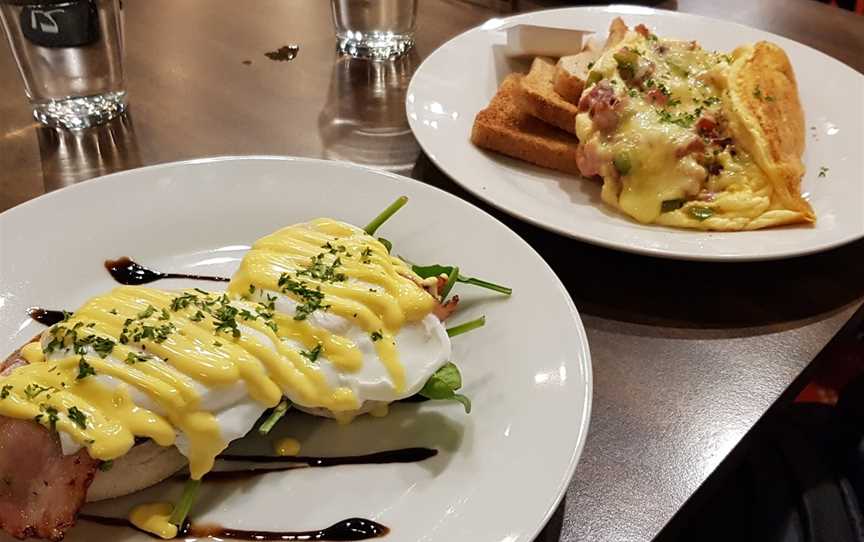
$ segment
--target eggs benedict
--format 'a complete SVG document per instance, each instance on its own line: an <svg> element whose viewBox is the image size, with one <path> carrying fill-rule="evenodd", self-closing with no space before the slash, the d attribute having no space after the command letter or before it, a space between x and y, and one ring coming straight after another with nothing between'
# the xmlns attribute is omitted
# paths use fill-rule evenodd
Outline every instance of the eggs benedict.
<svg viewBox="0 0 864 542"><path fill-rule="evenodd" d="M270 426L289 406L347 423L362 413L385 414L387 404L418 394L428 398L459 401L470 411L469 399L457 393L462 380L451 360L450 336L483 324L481 319L447 331L442 321L455 310L459 297L445 298L455 282L478 281L459 275L458 268L413 266L390 254L388 241L372 236L380 223L373 222L365 230L336 220L324 218L289 226L254 242L223 293L196 289L173 291L126 285L92 298L10 357L0 369L0 474L7 483L0 491L0 526L14 536L61 539L84 501L116 497L153 485L188 465L192 494L228 443L247 434L268 411ZM156 503L133 510L132 522L140 528L166 538L173 538L191 503L181 513L169 503ZM18 463L24 455L31 457L27 468Z"/></svg>

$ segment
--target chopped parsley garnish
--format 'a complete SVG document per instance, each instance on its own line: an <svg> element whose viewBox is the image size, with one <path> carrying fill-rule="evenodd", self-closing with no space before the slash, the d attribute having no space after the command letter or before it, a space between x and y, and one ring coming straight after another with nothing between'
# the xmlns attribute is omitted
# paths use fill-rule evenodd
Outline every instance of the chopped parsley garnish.
<svg viewBox="0 0 864 542"><path fill-rule="evenodd" d="M94 350L101 358L104 358L112 352L115 345L115 343L113 340L106 338L98 337L94 337L92 341L92 346Z"/></svg>
<svg viewBox="0 0 864 542"><path fill-rule="evenodd" d="M150 361L150 356L144 354L140 354L133 352L129 352L125 359L125 363L130 365L134 365L135 363L144 362Z"/></svg>
<svg viewBox="0 0 864 542"><path fill-rule="evenodd" d="M252 284L250 283L248 291L250 295L254 294L256 290L256 287Z"/></svg>
<svg viewBox="0 0 864 542"><path fill-rule="evenodd" d="M3 386L0 390L0 400L7 398L13 388L13 386L8 384Z"/></svg>
<svg viewBox="0 0 864 542"><path fill-rule="evenodd" d="M115 308L113 308L108 312L113 315L117 315L118 313L117 309Z"/></svg>
<svg viewBox="0 0 864 542"><path fill-rule="evenodd" d="M194 322L198 322L204 319L205 317L204 313L200 310L198 310L195 315L191 316L190 320Z"/></svg>
<svg viewBox="0 0 864 542"><path fill-rule="evenodd" d="M158 319L164 321L170 320L170 315L167 309L163 308L162 310L161 308L161 313Z"/></svg>
<svg viewBox="0 0 864 542"><path fill-rule="evenodd" d="M68 409L68 418L72 421L82 429L86 429L86 415L76 407L73 406Z"/></svg>
<svg viewBox="0 0 864 542"><path fill-rule="evenodd" d="M363 264L367 264L371 263L371 257L373 253L372 249L368 247L365 247L361 253L361 259Z"/></svg>
<svg viewBox="0 0 864 542"><path fill-rule="evenodd" d="M592 61L593 62L589 62L587 66L587 69L590 70L592 69L595 63Z"/></svg>
<svg viewBox="0 0 864 542"><path fill-rule="evenodd" d="M216 332L230 332L234 338L239 338L241 334L236 321L236 317L238 313L238 309L228 304L228 297L223 295L221 300L222 305L213 312L214 324Z"/></svg>
<svg viewBox="0 0 864 542"><path fill-rule="evenodd" d="M47 415L48 421L48 426L52 431L56 431L56 424L59 418L57 409L49 406L44 408L44 414L40 414L35 416L34 420L38 423L42 423L42 419Z"/></svg>
<svg viewBox="0 0 864 542"><path fill-rule="evenodd" d="M113 460L109 460L105 461L102 461L99 465L98 467L100 471L105 472L110 471L112 468L114 463Z"/></svg>
<svg viewBox="0 0 864 542"><path fill-rule="evenodd" d="M324 262L325 253L321 253L314 257L308 266L296 274L299 276L304 275L325 282L335 282L344 281L347 276L343 273L337 272L336 269L342 265L341 259L338 255L329 265ZM339 247L344 252L345 247L340 245Z"/></svg>
<svg viewBox="0 0 864 542"><path fill-rule="evenodd" d="M96 375L96 371L86 360L83 356L79 359L78 370L78 375L76 376L76 380L81 380L87 377Z"/></svg>
<svg viewBox="0 0 864 542"><path fill-rule="evenodd" d="M674 124L686 128L690 128L696 119L696 115L692 113L682 113L675 115L667 110L663 109L657 109L656 111L662 122ZM697 111L701 113L701 110L697 108Z"/></svg>
<svg viewBox="0 0 864 542"><path fill-rule="evenodd" d="M148 318L154 314L156 310L156 308L151 305L148 304L147 308L143 311L142 311L137 314L137 318L141 319L145 319Z"/></svg>
<svg viewBox="0 0 864 542"><path fill-rule="evenodd" d="M214 341L213 344L216 347L220 347L224 344L218 341Z"/></svg>
<svg viewBox="0 0 864 542"><path fill-rule="evenodd" d="M381 331L379 330L380 331L375 331L370 334L370 338L373 342L377 342L377 341L382 339L383 335Z"/></svg>
<svg viewBox="0 0 864 542"><path fill-rule="evenodd" d="M820 166L818 174L819 179L820 178L825 178L829 170L829 168L824 166Z"/></svg>
<svg viewBox="0 0 864 542"><path fill-rule="evenodd" d="M25 387L24 392L27 398L32 400L40 395L41 393L49 391L53 389L52 387L46 387L35 383L31 383Z"/></svg>
<svg viewBox="0 0 864 542"><path fill-rule="evenodd" d="M285 292L289 292L297 296L302 303L295 310L294 320L300 321L305 319L316 310L320 309L325 310L331 306L323 304L324 295L320 288L313 289L309 288L307 284L301 281L293 279L289 274L283 272L278 281L278 286Z"/></svg>
<svg viewBox="0 0 864 542"><path fill-rule="evenodd" d="M176 329L174 324L168 323L157 326L148 325L138 321L127 319L119 338L120 344L127 344L130 342L140 342L143 340L150 340L157 343L163 343Z"/></svg>
<svg viewBox="0 0 864 542"><path fill-rule="evenodd" d="M302 350L300 351L300 355L306 358L311 362L316 362L322 351L323 345L319 342L314 348L308 351Z"/></svg>
<svg viewBox="0 0 864 542"><path fill-rule="evenodd" d="M172 299L170 307L172 311L176 312L187 307L198 299L196 295L189 293L185 293L181 295Z"/></svg>

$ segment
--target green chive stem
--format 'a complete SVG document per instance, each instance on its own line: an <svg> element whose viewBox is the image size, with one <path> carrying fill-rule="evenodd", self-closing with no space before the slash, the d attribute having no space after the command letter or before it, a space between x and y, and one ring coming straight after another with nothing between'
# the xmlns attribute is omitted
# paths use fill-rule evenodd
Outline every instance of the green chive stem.
<svg viewBox="0 0 864 542"><path fill-rule="evenodd" d="M282 418L291 406L290 402L284 397L264 422L262 422L258 429L259 434L266 436L280 419Z"/></svg>
<svg viewBox="0 0 864 542"><path fill-rule="evenodd" d="M459 282L476 286L492 290L510 296L512 293L512 288L485 281L481 279L465 277L459 277Z"/></svg>
<svg viewBox="0 0 864 542"><path fill-rule="evenodd" d="M485 322L485 316L482 316L474 320L446 329L447 333L449 337L453 337L473 330L484 326Z"/></svg>
<svg viewBox="0 0 864 542"><path fill-rule="evenodd" d="M178 503L174 508L169 520L169 522L177 526L178 529L182 527L197 497L201 484L201 480L195 480L190 478L185 484L182 495Z"/></svg>
<svg viewBox="0 0 864 542"><path fill-rule="evenodd" d="M445 283L440 294L441 299L444 300L452 289L459 277L459 267L454 266Z"/></svg>
<svg viewBox="0 0 864 542"><path fill-rule="evenodd" d="M408 198L405 196L400 196L389 206L381 213L372 220L364 229L368 235L374 235L378 228L408 202Z"/></svg>

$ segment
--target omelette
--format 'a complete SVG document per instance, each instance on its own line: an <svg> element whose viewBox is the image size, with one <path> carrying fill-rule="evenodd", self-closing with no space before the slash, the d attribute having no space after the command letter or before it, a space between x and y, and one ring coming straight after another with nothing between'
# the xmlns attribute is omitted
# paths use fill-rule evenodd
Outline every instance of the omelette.
<svg viewBox="0 0 864 542"><path fill-rule="evenodd" d="M603 177L602 200L641 223L704 230L729 231L752 230L788 224L816 222L814 211L801 194L800 183L805 170L802 160L804 148L804 118L793 70L786 53L778 46L764 41L742 46L727 54L705 50L697 42L659 38L642 24L631 30L618 18L614 20L603 52L589 68L586 87L582 94L575 123L578 138L577 163L583 175Z"/></svg>

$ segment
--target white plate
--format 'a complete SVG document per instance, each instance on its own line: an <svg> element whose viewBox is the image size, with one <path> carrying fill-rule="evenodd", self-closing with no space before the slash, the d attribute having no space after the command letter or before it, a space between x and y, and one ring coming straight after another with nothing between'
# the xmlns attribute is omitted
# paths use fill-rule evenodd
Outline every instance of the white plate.
<svg viewBox="0 0 864 542"><path fill-rule="evenodd" d="M726 21L635 6L556 9L492 20L447 42L426 59L416 72L409 87L406 106L410 125L422 148L443 171L472 193L514 216L556 232L591 243L627 251L663 257L699 260L761 260L801 255L827 249L864 237L864 111L864 77L845 65L813 49L782 37ZM476 149L468 140L475 114L487 105L499 83L513 67L492 47L501 40L499 28L516 22L593 30L605 37L610 20L620 14L631 27L642 22L663 36L697 40L708 49L731 50L738 45L764 39L781 45L790 57L796 73L807 125L806 174L802 187L815 210L818 222L814 227L789 227L753 232L707 233L641 225L601 204L598 184ZM829 167L826 177L818 177L820 167Z"/></svg>
<svg viewBox="0 0 864 542"><path fill-rule="evenodd" d="M344 455L411 446L439 448L439 456L418 464L340 467L271 474L243 483L219 484L206 488L195 515L202 521L215 521L235 528L280 530L321 528L351 516L367 517L390 527L392 541L532 540L557 505L575 468L587 430L591 400L590 354L580 318L564 287L544 261L524 241L492 217L453 196L410 179L334 162L266 157L209 159L133 170L90 181L36 199L0 214L0 354L4 357L42 329L24 314L29 306L74 309L88 297L115 286L102 266L103 259L127 255L155 269L194 273L231 274L250 242L287 224L326 215L362 225L402 193L411 201L379 231L394 242L394 251L417 262L458 264L465 273L513 286L514 294L510 299L458 285L465 307L454 319L461 322L485 313L487 326L454 339L454 357L461 369L475 409L467 416L457 404L400 404L384 419L366 417L345 428L324 420L295 414L280 426L279 433L300 438L305 455ZM124 515L134 501L163 499L179 488L163 484L133 497L90 508L99 513ZM67 540L149 539L133 531L102 528L81 522ZM252 441L240 444L241 451L271 452L269 443ZM165 281L157 286L181 286L181 281Z"/></svg>

